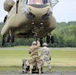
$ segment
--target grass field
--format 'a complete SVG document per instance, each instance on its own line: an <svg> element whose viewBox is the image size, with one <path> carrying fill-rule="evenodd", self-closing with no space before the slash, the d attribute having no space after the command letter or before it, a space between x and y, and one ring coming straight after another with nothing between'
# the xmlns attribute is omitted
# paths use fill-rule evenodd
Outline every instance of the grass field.
<svg viewBox="0 0 76 75"><path fill-rule="evenodd" d="M4 74L9 73L13 73L11 72L15 73L21 70L22 60L23 59L29 59L30 57L30 55L28 53L29 47L19 46L21 47L14 47L4 48L0 48L0 73L2 74L6 73ZM51 62L52 68L51 72L61 71L65 72L63 71L68 71L66 72L71 71L72 71L76 72L76 48L50 48L50 49L52 56L52 60L49 62ZM44 72L45 71L46 72L48 68L47 67L45 62Z"/></svg>
<svg viewBox="0 0 76 75"><path fill-rule="evenodd" d="M22 62L22 59L29 59L30 57L30 55L28 53L29 47L13 47L11 48L0 48L0 66L21 66ZM51 48L50 48L52 56L52 58L51 62L52 66L60 66L65 67L63 66L72 67L76 67L76 49L74 48L53 48L55 49Z"/></svg>

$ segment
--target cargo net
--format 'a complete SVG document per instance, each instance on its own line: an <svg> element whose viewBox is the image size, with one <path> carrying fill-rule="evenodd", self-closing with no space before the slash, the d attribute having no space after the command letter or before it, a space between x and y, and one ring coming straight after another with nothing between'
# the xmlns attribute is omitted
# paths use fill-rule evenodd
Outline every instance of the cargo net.
<svg viewBox="0 0 76 75"><path fill-rule="evenodd" d="M51 0L52 6L53 7L60 1L57 0Z"/></svg>

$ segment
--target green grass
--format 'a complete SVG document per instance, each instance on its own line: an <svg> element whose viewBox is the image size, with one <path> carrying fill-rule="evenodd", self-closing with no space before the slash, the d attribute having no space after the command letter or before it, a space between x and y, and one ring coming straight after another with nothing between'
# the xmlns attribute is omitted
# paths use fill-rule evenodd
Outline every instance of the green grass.
<svg viewBox="0 0 76 75"><path fill-rule="evenodd" d="M29 47L20 46L18 47L3 48L0 48L0 73L6 73L8 71L12 72L13 71L17 71L21 70L22 60L23 59L29 59L30 57L30 55L28 53ZM66 49L68 48L57 48L59 49L56 48L52 49L54 48L49 49L51 50L52 58L51 63L52 67L52 71L50 72L61 71L59 70L64 71L75 71L76 73L76 49L75 48L73 49L74 48L69 48L69 50ZM45 63L44 71L46 72L48 69L46 65L48 64Z"/></svg>
<svg viewBox="0 0 76 75"><path fill-rule="evenodd" d="M3 67L4 66L0 67L0 71L8 71L17 70L17 71L22 69L21 66L11 66Z"/></svg>
<svg viewBox="0 0 76 75"><path fill-rule="evenodd" d="M65 50L59 50L55 51L57 50L53 51L52 49L51 53L52 51L52 65L56 66L54 65L59 66L76 66L76 50L67 50L69 51Z"/></svg>
<svg viewBox="0 0 76 75"><path fill-rule="evenodd" d="M26 51L24 50L0 50L0 66L20 66L22 62L22 59L27 58L29 58L29 55L27 49Z"/></svg>
<svg viewBox="0 0 76 75"><path fill-rule="evenodd" d="M28 50L25 50L30 48L26 47L13 47L11 48L0 48L0 66L21 66L22 62L22 59L29 59L30 57L29 53L28 55ZM58 66L65 67L63 66L72 67L76 67L76 50L74 49L73 51L73 48L68 48L71 50L67 50L67 47L66 50L62 48L60 49L62 50L58 49L60 50L56 50L52 48L51 50L52 58L51 62L52 66ZM46 64L45 65L46 67Z"/></svg>

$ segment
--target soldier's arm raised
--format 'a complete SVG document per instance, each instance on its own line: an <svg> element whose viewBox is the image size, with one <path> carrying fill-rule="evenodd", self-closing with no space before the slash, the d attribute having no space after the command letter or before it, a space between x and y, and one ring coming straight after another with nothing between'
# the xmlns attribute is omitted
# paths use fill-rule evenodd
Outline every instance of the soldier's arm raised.
<svg viewBox="0 0 76 75"><path fill-rule="evenodd" d="M36 46L37 48L40 47L40 43L41 42L37 41L37 45Z"/></svg>

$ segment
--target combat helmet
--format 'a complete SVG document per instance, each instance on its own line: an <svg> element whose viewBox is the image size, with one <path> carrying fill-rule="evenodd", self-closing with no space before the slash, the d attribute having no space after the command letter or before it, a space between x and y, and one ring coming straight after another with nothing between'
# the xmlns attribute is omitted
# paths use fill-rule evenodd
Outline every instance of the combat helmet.
<svg viewBox="0 0 76 75"><path fill-rule="evenodd" d="M48 46L48 44L47 43L43 43L43 46Z"/></svg>

